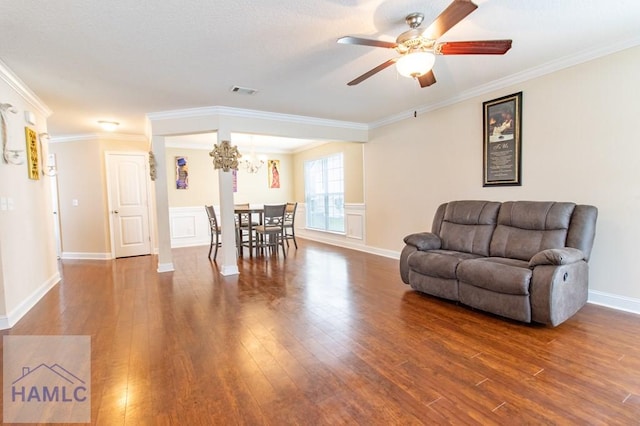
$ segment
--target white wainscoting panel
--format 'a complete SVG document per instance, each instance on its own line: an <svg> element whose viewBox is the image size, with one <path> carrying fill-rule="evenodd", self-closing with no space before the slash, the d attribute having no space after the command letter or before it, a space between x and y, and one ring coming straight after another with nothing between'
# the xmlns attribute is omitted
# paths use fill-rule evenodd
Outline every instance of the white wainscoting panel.
<svg viewBox="0 0 640 426"><path fill-rule="evenodd" d="M209 224L206 212L203 205L196 207L173 207L169 209L170 219L170 228L171 246L172 248L193 246L208 245L210 241Z"/></svg>
<svg viewBox="0 0 640 426"><path fill-rule="evenodd" d="M356 239L364 241L365 237L365 228L364 224L365 216L365 208L364 204L345 204L345 218L346 236L347 238Z"/></svg>

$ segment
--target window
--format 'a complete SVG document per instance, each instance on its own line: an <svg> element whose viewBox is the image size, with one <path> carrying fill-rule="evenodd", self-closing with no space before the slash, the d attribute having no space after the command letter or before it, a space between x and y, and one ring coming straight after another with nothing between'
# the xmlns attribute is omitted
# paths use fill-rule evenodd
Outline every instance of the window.
<svg viewBox="0 0 640 426"><path fill-rule="evenodd" d="M343 157L341 153L324 158L304 162L305 184L306 226L312 229L343 233L345 228L344 223L344 178Z"/></svg>

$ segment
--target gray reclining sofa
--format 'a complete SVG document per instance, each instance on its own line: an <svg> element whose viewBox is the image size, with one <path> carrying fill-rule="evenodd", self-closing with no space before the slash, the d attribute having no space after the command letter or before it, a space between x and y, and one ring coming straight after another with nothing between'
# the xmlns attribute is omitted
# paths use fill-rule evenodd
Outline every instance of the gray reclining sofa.
<svg viewBox="0 0 640 426"><path fill-rule="evenodd" d="M562 202L517 201L503 202L475 201L454 201L440 205L433 220L432 232L415 233L405 237L400 259L400 273L403 281L417 291L459 302L478 309L523 322L535 322L556 326L571 317L586 303L588 294L588 262L594 240L597 215L597 209L593 206Z"/></svg>

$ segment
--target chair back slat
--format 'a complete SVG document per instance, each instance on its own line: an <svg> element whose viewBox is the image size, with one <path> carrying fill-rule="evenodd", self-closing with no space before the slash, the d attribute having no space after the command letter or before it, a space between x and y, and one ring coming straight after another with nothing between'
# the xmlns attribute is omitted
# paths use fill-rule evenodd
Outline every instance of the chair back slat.
<svg viewBox="0 0 640 426"><path fill-rule="evenodd" d="M286 206L285 204L280 205L264 205L264 224L267 226L283 226L284 222L284 218Z"/></svg>

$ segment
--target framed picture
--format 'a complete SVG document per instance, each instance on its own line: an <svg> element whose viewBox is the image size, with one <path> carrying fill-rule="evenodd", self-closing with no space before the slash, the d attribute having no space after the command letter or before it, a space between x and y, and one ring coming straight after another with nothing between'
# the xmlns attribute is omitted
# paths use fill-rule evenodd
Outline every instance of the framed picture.
<svg viewBox="0 0 640 426"><path fill-rule="evenodd" d="M521 186L521 137L522 91L514 94L489 101L483 103L483 186Z"/></svg>
<svg viewBox="0 0 640 426"><path fill-rule="evenodd" d="M270 189L275 189L280 188L280 160L268 160L267 165L268 163L268 184Z"/></svg>
<svg viewBox="0 0 640 426"><path fill-rule="evenodd" d="M32 129L25 126L26 147L28 170L28 175L29 179L35 180L39 180L40 174L39 172L38 141L36 132Z"/></svg>
<svg viewBox="0 0 640 426"><path fill-rule="evenodd" d="M175 158L176 174L176 189L188 189L189 184L188 177L188 166L187 157L179 156Z"/></svg>

